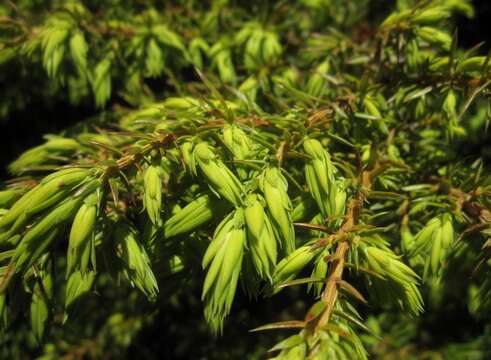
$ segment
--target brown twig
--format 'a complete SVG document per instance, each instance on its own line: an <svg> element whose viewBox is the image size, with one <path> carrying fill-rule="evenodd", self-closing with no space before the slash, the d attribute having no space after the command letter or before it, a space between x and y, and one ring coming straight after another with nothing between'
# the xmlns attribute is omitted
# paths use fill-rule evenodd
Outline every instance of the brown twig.
<svg viewBox="0 0 491 360"><path fill-rule="evenodd" d="M342 241L337 246L332 266L326 281L326 286L322 295L322 300L326 305L322 314L315 325L315 329L316 331L324 327L328 323L339 294L338 285L338 281L342 279L346 257L348 251L350 247L349 241ZM348 232L354 224L358 221L358 216L354 214L359 212L361 204L358 198L353 198L348 205L348 211L347 220L338 233L344 232Z"/></svg>
<svg viewBox="0 0 491 360"><path fill-rule="evenodd" d="M380 173L380 166L377 161L371 170L366 170L361 173L361 186L355 195L348 204L348 209L345 222L335 235L345 239L338 243L329 273L326 279L326 285L321 297L325 305L323 312L317 319L312 326L314 331L318 331L328 324L339 295L338 285L343 275L347 254L350 248L350 242L345 234L349 233L358 223L363 204L365 200L367 192L370 192L373 176Z"/></svg>

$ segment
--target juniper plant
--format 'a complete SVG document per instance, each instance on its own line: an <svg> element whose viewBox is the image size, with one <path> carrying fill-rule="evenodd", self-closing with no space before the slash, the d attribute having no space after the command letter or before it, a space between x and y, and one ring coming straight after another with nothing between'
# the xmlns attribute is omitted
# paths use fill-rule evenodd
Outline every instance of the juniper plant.
<svg viewBox="0 0 491 360"><path fill-rule="evenodd" d="M384 333L376 325L387 314L407 314L407 320L425 315L426 304L441 303L459 269L461 279L473 276L471 281L454 289L462 299L468 297L472 314L485 317L489 309L489 241L491 217L491 174L486 157L473 153L463 157L463 148L485 134L491 113L490 97L491 71L490 56L476 55L477 49L461 50L451 21L456 12L472 17L472 6L463 0L399 1L385 18L367 16L371 2L306 1L294 2L259 2L249 5L230 1L176 1L164 6L152 1L144 5L59 3L35 18L36 1L2 5L4 33L0 50L1 66L26 61L35 68L43 67L50 80L77 100L92 92L96 106L103 107L113 95L127 102L61 133L21 155L8 167L13 176L0 193L0 324L4 332L14 331L16 319L28 317L37 342L49 339L48 331L71 321L79 305L100 293L127 284L145 295L150 303L166 302L173 290L169 279L179 280L183 288L188 278L202 282L202 309L211 331L220 334L238 296L251 295L258 302L290 287L303 287L312 295L305 316L279 321L275 313L254 331L292 329L296 332L271 347L277 359L363 359L377 350ZM146 81L152 77L165 78L170 87L161 94L150 89ZM363 19L369 28L358 26Z"/></svg>

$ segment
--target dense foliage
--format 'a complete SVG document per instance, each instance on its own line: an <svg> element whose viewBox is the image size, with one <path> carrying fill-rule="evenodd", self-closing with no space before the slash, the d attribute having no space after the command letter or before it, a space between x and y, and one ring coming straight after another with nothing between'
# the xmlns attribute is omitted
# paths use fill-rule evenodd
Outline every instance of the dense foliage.
<svg viewBox="0 0 491 360"><path fill-rule="evenodd" d="M133 352L140 357L157 357L162 348L137 346L153 328L172 338L165 348L168 357L260 358L269 350L278 359L364 359L371 355L383 358L488 358L491 340L490 295L491 176L488 147L478 147L486 136L491 115L491 61L476 49L460 50L452 21L455 15L473 16L471 3L460 0L396 1L390 9L383 1L302 0L297 2L231 1L50 1L24 0L0 5L0 68L8 85L0 102L1 117L29 105L30 98L92 104L101 109L101 113L57 135L46 135L46 142L25 152L8 166L12 177L0 192L0 354L11 359L27 352L46 358L121 357ZM442 340L432 333L436 322L464 311L474 326L451 324L456 336ZM214 348L208 335L245 337L228 348ZM240 334L252 328L272 334ZM25 88L26 79L37 85ZM257 311L246 310L249 301Z"/></svg>

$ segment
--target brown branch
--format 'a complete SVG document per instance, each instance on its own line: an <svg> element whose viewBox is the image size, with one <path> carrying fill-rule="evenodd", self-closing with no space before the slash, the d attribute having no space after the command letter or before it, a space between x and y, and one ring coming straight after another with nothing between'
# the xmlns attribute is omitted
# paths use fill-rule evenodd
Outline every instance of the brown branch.
<svg viewBox="0 0 491 360"><path fill-rule="evenodd" d="M429 180L437 181L438 187L437 191L447 195L455 200L456 204L469 216L482 223L486 223L491 222L491 211L477 202L473 201L480 191L480 187L471 192L466 192L463 190L453 186L445 179L437 178L433 178Z"/></svg>
<svg viewBox="0 0 491 360"><path fill-rule="evenodd" d="M342 278L347 253L350 247L349 241L346 240L339 243L337 247L329 274L326 280L326 286L322 295L322 300L326 306L322 314L315 325L315 332L327 325L339 295L338 283ZM358 216L361 205L359 197L352 199L348 205L348 210L347 219L337 234L349 232L352 227L358 222Z"/></svg>
<svg viewBox="0 0 491 360"><path fill-rule="evenodd" d="M372 169L363 171L361 175L361 186L355 195L348 204L348 208L346 220L335 236L346 239L339 242L334 256L330 270L325 283L326 285L321 297L323 302L325 303L325 307L322 313L312 325L314 332L318 331L328 324L339 296L339 288L338 290L339 281L342 280L347 254L350 248L350 243L344 235L350 232L358 223L363 204L367 194L370 190L374 174L380 173L380 165L376 161Z"/></svg>

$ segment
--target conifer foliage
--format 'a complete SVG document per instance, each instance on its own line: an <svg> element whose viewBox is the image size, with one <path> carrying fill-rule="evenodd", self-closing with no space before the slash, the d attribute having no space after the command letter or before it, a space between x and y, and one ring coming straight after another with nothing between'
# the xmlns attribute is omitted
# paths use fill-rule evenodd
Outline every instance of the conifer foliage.
<svg viewBox="0 0 491 360"><path fill-rule="evenodd" d="M23 153L8 166L12 176L0 192L0 329L7 337L18 330L20 321L30 323L28 332L36 344L53 344L43 350L47 359L64 354L81 341L75 336L57 345L58 330L84 320L76 315L100 296L117 298L118 289L132 287L126 304L138 304L140 311L108 308L97 320L108 319L105 326L89 335L98 339L110 332L116 347L125 348L131 342L132 332L114 335L126 316L136 319L135 331L146 324L142 319L176 292L192 293L193 283L201 286L201 310L209 330L218 336L225 331L238 297L251 297L260 308L261 302L297 287L307 292L304 316L288 318L272 313L256 331L275 331L284 337L267 345L276 359L360 359L400 352L409 356L427 356L415 343L415 333L404 336L431 312L457 296L474 318L484 322L490 309L491 171L484 152L466 152L467 144L477 144L487 134L491 111L491 59L475 49L460 50L453 20L456 14L472 17L474 11L468 0L397 0L391 9L369 0L235 1L48 1L25 0L0 5L0 69L19 69L19 83L31 76L42 79L44 97L101 108L101 113ZM22 104L12 101L18 84L11 83L0 103L3 116ZM110 342L93 340L103 349L88 349L88 356L97 357ZM448 356L458 356L459 348L432 349ZM399 334L399 344L387 345L387 336Z"/></svg>

